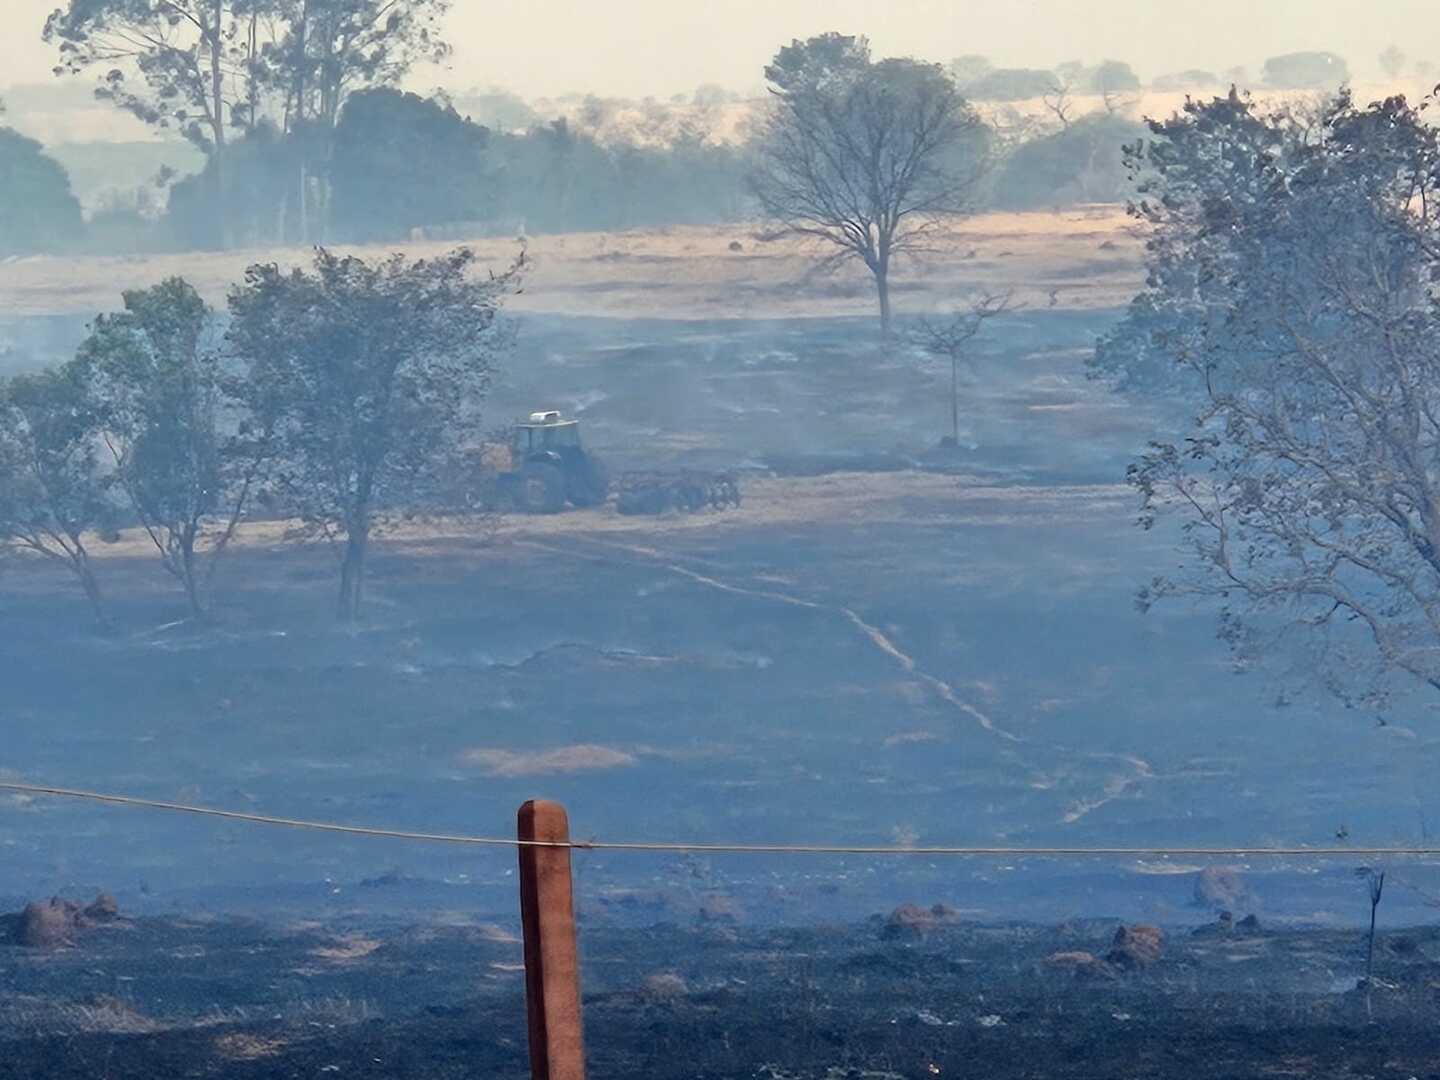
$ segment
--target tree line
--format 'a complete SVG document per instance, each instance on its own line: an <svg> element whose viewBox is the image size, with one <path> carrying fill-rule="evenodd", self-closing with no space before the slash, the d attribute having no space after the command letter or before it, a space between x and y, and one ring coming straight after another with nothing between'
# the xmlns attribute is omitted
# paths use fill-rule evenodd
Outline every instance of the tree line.
<svg viewBox="0 0 1440 1080"><path fill-rule="evenodd" d="M178 133L204 154L204 168L188 176L161 174L154 188L124 194L88 230L78 203L41 147L8 131L0 136L0 253L111 248L138 251L401 240L424 228L439 236L522 229L538 232L736 221L764 208L750 181L765 140L733 137L721 111L734 101L717 88L702 88L684 107L645 102L640 122L619 133L606 123L607 102L587 98L571 117L543 122L520 101L491 93L463 101L487 114L478 122L444 95L402 93L397 84L418 62L443 59L451 50L439 29L450 0L71 0L47 19L42 36L57 50L59 75L96 74L95 94L159 130ZM987 178L970 192L973 207L1044 209L1079 202L1122 200L1128 193L1120 147L1145 133L1131 113L1141 82L1126 62L1067 63L1050 70L997 68L973 55L937 69L959 97L977 108L976 136L987 141ZM1271 59L1264 76L1274 86L1338 85L1348 74L1335 54L1309 53ZM1043 99L1046 111L1039 118L1007 104L1019 98ZM1076 102L1088 97L1103 103L1087 113ZM754 127L764 129L764 102ZM898 61L887 74L903 78Z"/></svg>
<svg viewBox="0 0 1440 1080"><path fill-rule="evenodd" d="M229 293L224 322L181 277L124 294L122 310L98 317L73 359L57 367L0 381L0 553L45 559L71 572L102 623L110 617L92 547L118 539L121 526L136 529L197 617L210 610L217 571L240 525L255 516L292 521L298 534L330 540L339 554L337 613L352 620L361 608L370 538L387 518L453 508L458 456L472 443L491 373L506 344L496 319L524 269L523 255L502 273L480 276L471 252L462 248L432 259L367 261L319 249L308 269L255 264Z"/></svg>

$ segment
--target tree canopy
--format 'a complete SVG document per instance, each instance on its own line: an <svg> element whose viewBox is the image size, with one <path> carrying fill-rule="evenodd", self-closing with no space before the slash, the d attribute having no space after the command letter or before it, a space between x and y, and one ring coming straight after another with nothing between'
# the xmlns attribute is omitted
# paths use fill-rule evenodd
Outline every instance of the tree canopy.
<svg viewBox="0 0 1440 1080"><path fill-rule="evenodd" d="M44 153L41 144L8 128L0 128L0 254L23 254L62 251L78 243L83 234L84 226L80 204L71 191L70 181L64 167Z"/></svg>
<svg viewBox="0 0 1440 1080"><path fill-rule="evenodd" d="M269 445L263 431L241 413L237 393L218 353L213 312L188 282L174 277L152 288L124 292L122 312L98 316L77 354L75 365L83 375L96 435L108 458L107 485L115 489L154 547L163 566L182 587L193 614L206 612L214 573L257 488Z"/></svg>
<svg viewBox="0 0 1440 1080"><path fill-rule="evenodd" d="M377 522L397 506L412 514L425 505L426 490L434 490L447 461L478 423L478 414L502 340L495 323L505 295L518 282L520 262L503 275L480 278L473 275L474 254L463 248L433 259L411 260L399 255L373 262L320 249L310 270L283 271L275 265L253 265L230 297L229 343L244 365L243 392L249 414L273 433L273 482L283 504L317 534L337 541L342 552L338 612L349 619L359 612L370 539Z"/></svg>
<svg viewBox="0 0 1440 1080"><path fill-rule="evenodd" d="M1130 477L1144 497L1146 525L1174 515L1184 529L1186 559L1174 575L1155 580L1142 595L1144 605L1172 595L1201 596L1220 604L1223 635L1245 659L1278 633L1321 654L1311 672L1348 701L1378 703L1407 677L1440 690L1440 314L1433 292L1440 256L1436 210L1440 184L1440 141L1415 108L1398 96L1363 108L1342 94L1313 125L1298 125L1289 114L1265 114L1233 91L1229 97L1187 105L1183 114L1152 126L1154 140L1132 151L1148 173L1136 211L1149 228L1150 286L1134 301L1110 361L1121 365L1143 352L1172 366L1195 409L1189 432L1157 443L1133 466Z"/></svg>
<svg viewBox="0 0 1440 1080"><path fill-rule="evenodd" d="M348 100L335 133L330 172L333 194L331 223L339 236L359 242L406 237L414 227L489 218L495 198L494 168L486 158L490 131L465 119L448 104L383 87L357 93Z"/></svg>

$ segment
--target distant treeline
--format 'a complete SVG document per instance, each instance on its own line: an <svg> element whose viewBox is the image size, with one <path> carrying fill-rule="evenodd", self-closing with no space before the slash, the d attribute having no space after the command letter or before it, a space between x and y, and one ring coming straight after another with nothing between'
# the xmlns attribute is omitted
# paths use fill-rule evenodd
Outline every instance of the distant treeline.
<svg viewBox="0 0 1440 1080"><path fill-rule="evenodd" d="M570 118L545 120L521 99L499 90L473 94L456 102L439 93L428 98L383 85L351 93L329 123L255 121L218 151L212 147L199 171L182 176L165 169L152 183L109 192L85 215L61 164L36 141L0 127L0 254L159 251L404 240L420 235L444 238L730 222L758 212L747 183L752 155L739 99L713 86L669 103L612 103L589 97L571 105ZM985 119L985 179L976 190L976 209L1032 210L1127 199L1132 183L1123 166L1123 147L1150 134L1136 114L1140 81L1124 62L1061 65L1054 71L992 68L983 57L961 57L948 66L950 77ZM1339 56L1319 53L1273 58L1262 75L1270 86L1336 85L1349 74ZM1190 88L1245 76L1238 68L1221 75L1192 70L1155 80L1155 86ZM1022 98L1044 103L1023 111L1008 103Z"/></svg>
<svg viewBox="0 0 1440 1080"><path fill-rule="evenodd" d="M142 187L129 197L113 195L86 220L62 166L32 140L0 129L0 174L15 186L0 207L0 250L6 253L135 252L314 243L384 242L408 239L418 232L444 238L495 233L600 230L735 221L756 213L747 186L748 146L712 138L700 123L682 124L663 141L606 140L564 118L519 131L494 130L462 116L449 101L382 88L352 95L324 148L263 125L226 148L227 194L219 200L213 157L203 170L169 182L166 194ZM982 200L995 208L1024 209L1124 198L1120 146L1143 132L1140 124L1120 116L1094 115L1053 131L1037 131L1013 142L991 137L993 163Z"/></svg>

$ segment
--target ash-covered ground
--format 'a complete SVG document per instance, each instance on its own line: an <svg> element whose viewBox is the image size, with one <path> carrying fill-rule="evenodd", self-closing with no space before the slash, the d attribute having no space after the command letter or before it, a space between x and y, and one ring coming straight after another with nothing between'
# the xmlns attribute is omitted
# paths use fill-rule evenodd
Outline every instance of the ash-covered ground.
<svg viewBox="0 0 1440 1080"><path fill-rule="evenodd" d="M1434 930L1380 935L1370 981L1359 984L1365 943L1357 932L1233 930L1149 937L1126 929L1126 939L1156 946L1128 963L1111 946L1121 929L1111 920L1071 920L1058 925L963 922L946 917L922 929L890 919L849 926L762 929L713 919L701 926L659 925L642 931L582 927L587 1059L592 1077L820 1079L942 1077L1433 1077L1440 1074L1440 1038L1432 1019L1440 942ZM195 919L122 921L94 931L75 950L10 956L0 974L0 1077L133 1079L199 1075L256 1080L333 1075L393 1079L527 1076L520 949L510 927L456 915L420 925L347 919L323 925Z"/></svg>
<svg viewBox="0 0 1440 1080"><path fill-rule="evenodd" d="M1286 699L1262 670L1236 675L1206 610L1134 611L1135 589L1173 562L1173 534L1138 531L1124 465L1162 420L1084 380L1084 350L1113 314L1025 310L998 324L964 378L960 449L942 452L948 376L905 347L880 348L868 320L669 322L525 317L516 358L493 395L495 421L553 406L580 417L587 442L617 469L683 466L737 469L745 496L741 509L645 520L602 510L506 521L493 538L459 519L409 527L381 541L362 624L340 629L330 618L334 557L257 525L227 561L214 623L194 626L157 564L129 539L106 552L101 571L122 631L100 635L65 576L29 563L0 578L3 776L286 816L445 833L507 835L525 798L565 801L578 836L619 840L936 845L1386 845L1427 837L1437 742L1420 706L1376 720L1323 699ZM1196 959L1189 944L1153 970L1077 978L1043 962L1077 944L1059 922L1112 918L1163 924L1177 942L1216 915L1194 896L1200 860L946 860L909 857L690 857L594 852L576 856L602 1075L649 1075L689 1044L710 1047L690 1076L962 1075L967 1054L994 1075L1253 1075L1264 1068L1310 1075L1343 1048L1370 1075L1429 1075L1430 944L1406 954L1393 1009L1373 985L1368 1016L1354 989L1368 904L1352 858L1245 861L1244 910L1278 935ZM512 853L289 832L52 799L0 800L1 910L41 897L112 892L134 925L92 933L59 954L0 949L0 969L13 993L36 999L30 1033L65 1035L62 1005L141 1016L138 1033L28 1042L15 1063L63 1051L74 1075L155 1076L182 1058L234 1076L310 1075L339 1062L347 1075L520 1075ZM1428 923L1440 873L1416 861L1393 865L1381 925ZM952 904L961 924L897 943L863 920L907 902ZM380 943L357 957L296 959L347 935ZM673 970L686 989L668 997L644 980ZM207 1008L242 1028L195 1028ZM1014 932L974 928L1023 918Z"/></svg>

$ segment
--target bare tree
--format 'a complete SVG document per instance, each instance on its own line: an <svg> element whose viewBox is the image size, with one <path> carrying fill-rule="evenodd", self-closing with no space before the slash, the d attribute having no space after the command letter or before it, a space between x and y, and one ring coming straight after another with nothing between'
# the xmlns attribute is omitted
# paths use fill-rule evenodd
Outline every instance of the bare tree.
<svg viewBox="0 0 1440 1080"><path fill-rule="evenodd" d="M1010 292L980 294L942 320L922 320L916 338L919 345L930 355L948 362L950 376L951 434L941 445L959 446L959 365L969 357L972 344L990 319L1016 309Z"/></svg>
<svg viewBox="0 0 1440 1080"><path fill-rule="evenodd" d="M1063 130L1067 130L1072 122L1074 107L1073 94L1075 82L1072 74L1056 72L1052 86L1042 97L1045 107L1053 114Z"/></svg>
<svg viewBox="0 0 1440 1080"><path fill-rule="evenodd" d="M750 184L764 211L792 233L828 245L836 262L858 258L872 274L877 289L882 333L889 335L891 319L890 272L897 257L920 249L925 236L943 216L967 210L969 194L982 173L982 123L941 68L906 58L872 62L865 39L829 34L782 48L766 71L772 94L768 113L761 122Z"/></svg>

